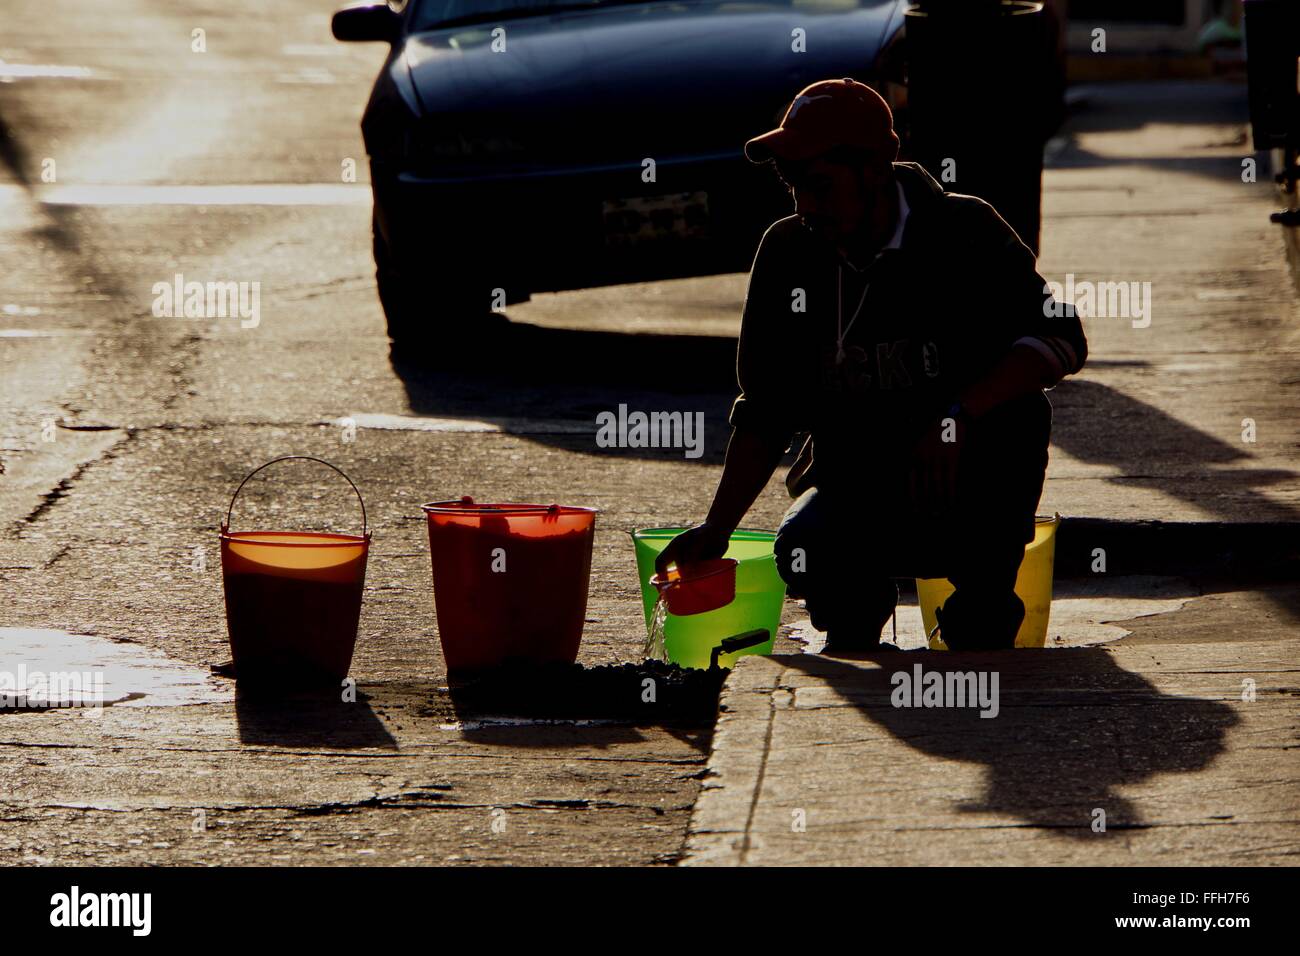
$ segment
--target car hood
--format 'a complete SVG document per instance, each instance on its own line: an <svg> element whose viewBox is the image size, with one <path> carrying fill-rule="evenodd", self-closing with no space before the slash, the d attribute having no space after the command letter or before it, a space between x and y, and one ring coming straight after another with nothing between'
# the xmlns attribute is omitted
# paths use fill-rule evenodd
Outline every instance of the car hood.
<svg viewBox="0 0 1300 956"><path fill-rule="evenodd" d="M495 137L529 159L602 161L740 152L745 140L774 126L797 91L815 80L844 76L868 78L881 47L899 20L897 2L886 2L836 13L705 2L689 4L643 4L541 16L415 34L409 37L394 68L408 70L426 124L467 139ZM494 28L504 27L505 52L492 49ZM793 52L794 30L803 29L806 52Z"/></svg>

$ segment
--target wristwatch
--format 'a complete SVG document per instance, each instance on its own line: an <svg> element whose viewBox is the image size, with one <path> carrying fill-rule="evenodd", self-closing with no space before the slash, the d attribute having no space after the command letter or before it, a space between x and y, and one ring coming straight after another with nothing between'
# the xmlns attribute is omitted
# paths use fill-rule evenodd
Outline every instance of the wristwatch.
<svg viewBox="0 0 1300 956"><path fill-rule="evenodd" d="M945 418L951 418L955 420L963 420L970 421L971 417L963 402L959 398L952 403L945 414Z"/></svg>

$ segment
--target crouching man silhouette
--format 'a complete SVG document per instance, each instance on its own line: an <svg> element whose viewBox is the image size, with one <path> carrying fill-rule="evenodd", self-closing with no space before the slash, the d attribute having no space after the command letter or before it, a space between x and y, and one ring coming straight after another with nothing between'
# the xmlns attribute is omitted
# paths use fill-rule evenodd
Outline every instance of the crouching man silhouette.
<svg viewBox="0 0 1300 956"><path fill-rule="evenodd" d="M1047 462L1052 407L1043 391L1080 369L1087 356L1086 338L1071 305L1055 303L1029 249L989 204L974 196L946 192L919 164L896 161L899 143L887 103L867 86L847 79L816 82L795 97L778 128L749 141L744 152L754 163L771 163L794 197L795 213L768 227L753 262L737 350L738 395L729 417L733 428L719 485L706 520L676 537L658 558L659 567L718 557L797 435L807 436L785 481L795 502L780 525L775 546L778 567L793 596L804 598L814 627L827 632L827 653L876 649L898 599L893 577L948 577L956 588L939 617L940 634L951 649L1011 648L1025 612L1013 586L1034 522Z"/></svg>

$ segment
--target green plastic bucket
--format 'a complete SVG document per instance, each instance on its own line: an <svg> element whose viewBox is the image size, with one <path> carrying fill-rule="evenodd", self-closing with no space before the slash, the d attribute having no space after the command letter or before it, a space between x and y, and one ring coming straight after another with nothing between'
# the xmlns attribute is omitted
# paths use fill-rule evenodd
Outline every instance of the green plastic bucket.
<svg viewBox="0 0 1300 956"><path fill-rule="evenodd" d="M685 616L667 615L663 640L669 659L683 667L707 669L710 665L714 650L725 639L758 629L767 630L768 640L736 652L718 655L718 665L724 668L732 667L738 657L748 654L770 654L781 617L786 586L778 573L773 551L775 532L739 529L732 536L725 557L737 560L735 599L730 604L712 611ZM647 630L651 625L658 592L650 582L656 557L683 528L653 528L635 531L632 535L640 579Z"/></svg>

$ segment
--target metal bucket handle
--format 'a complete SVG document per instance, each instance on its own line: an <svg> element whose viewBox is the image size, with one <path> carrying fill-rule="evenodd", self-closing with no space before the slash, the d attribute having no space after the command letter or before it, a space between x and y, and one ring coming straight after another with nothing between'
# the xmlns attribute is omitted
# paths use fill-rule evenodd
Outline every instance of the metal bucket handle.
<svg viewBox="0 0 1300 956"><path fill-rule="evenodd" d="M274 464L290 460L302 460L316 462L327 466L344 478L357 496L361 509L363 524L362 538L369 538L367 515L363 499L359 490L355 484L341 469L329 462L316 457L299 455L280 456L267 462L250 472L241 482L232 496L226 520L222 525L222 533L228 533L234 504L239 494L250 479L264 469Z"/></svg>

